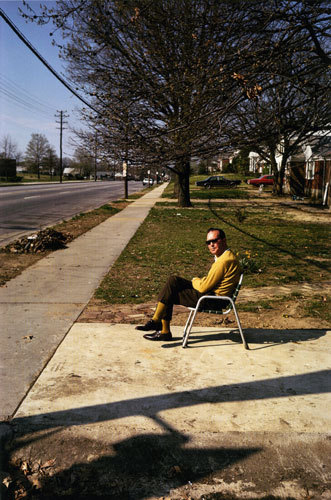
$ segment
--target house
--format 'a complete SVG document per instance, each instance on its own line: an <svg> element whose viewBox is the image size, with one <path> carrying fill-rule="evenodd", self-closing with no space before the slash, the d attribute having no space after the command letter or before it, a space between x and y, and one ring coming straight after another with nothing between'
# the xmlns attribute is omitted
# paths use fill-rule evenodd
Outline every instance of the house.
<svg viewBox="0 0 331 500"><path fill-rule="evenodd" d="M331 198L331 190L330 186L331 180L331 136L329 135L318 139L307 145L304 150L305 158L305 195L314 200L321 200L324 205L330 206Z"/></svg>
<svg viewBox="0 0 331 500"><path fill-rule="evenodd" d="M240 151L231 151L227 152L224 152L219 155L217 159L217 170L223 173L226 169L227 165L232 164L233 159L236 157L239 152Z"/></svg>
<svg viewBox="0 0 331 500"><path fill-rule="evenodd" d="M307 197L324 204L330 206L331 200L331 133L327 134L320 133L308 139L302 146L298 147L296 152L289 158L286 165L284 181L284 192L294 196ZM249 157L250 162L249 171L262 173L265 163L256 152L250 152ZM282 159L282 149L280 144L276 158L277 165L280 167Z"/></svg>
<svg viewBox="0 0 331 500"><path fill-rule="evenodd" d="M249 172L263 174L266 166L266 162L260 157L258 153L251 151L248 156L249 158Z"/></svg>
<svg viewBox="0 0 331 500"><path fill-rule="evenodd" d="M288 161L286 167L284 192L301 197L307 197L315 201L321 202L325 205L330 206L331 154L331 135L325 135L317 134L306 141Z"/></svg>
<svg viewBox="0 0 331 500"><path fill-rule="evenodd" d="M109 171L102 171L100 170L96 172L96 176L98 180L109 180L113 178L114 177L112 173ZM94 179L94 173L90 175L91 180L92 179Z"/></svg>
<svg viewBox="0 0 331 500"><path fill-rule="evenodd" d="M73 178L75 174L79 173L79 170L76 168L69 167L65 167L63 170L63 175L64 177Z"/></svg>

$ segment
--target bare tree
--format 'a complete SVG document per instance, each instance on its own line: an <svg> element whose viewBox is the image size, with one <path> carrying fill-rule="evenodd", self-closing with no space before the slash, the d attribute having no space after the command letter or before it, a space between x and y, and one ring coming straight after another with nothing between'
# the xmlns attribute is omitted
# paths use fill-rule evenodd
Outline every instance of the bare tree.
<svg viewBox="0 0 331 500"><path fill-rule="evenodd" d="M77 86L93 96L93 106L99 112L90 117L94 126L103 133L105 143L113 142L121 150L121 154L137 164L146 163L171 168L177 177L179 205L190 206L189 182L190 162L192 156L211 157L221 148L218 131L219 120L239 101L247 98L247 92L243 92L242 82L235 78L246 68L247 89L255 85L255 74L248 75L251 62L247 56L247 50L251 50L252 38L258 47L264 34L254 26L254 35L248 29L250 8L256 1L164 0L121 0L117 1L85 0L59 0L54 11L46 10L41 22L45 22L52 16L57 26L68 38L68 43L62 47L62 56L69 62L70 76Z"/></svg>
<svg viewBox="0 0 331 500"><path fill-rule="evenodd" d="M282 43L292 47L304 54L308 55L310 60L325 67L330 67L331 62L330 39L330 31L331 11L330 2L322 0L272 0L264 11L264 15L268 17L269 26L273 28L275 32L282 35ZM297 43L300 38L300 44Z"/></svg>
<svg viewBox="0 0 331 500"><path fill-rule="evenodd" d="M50 145L49 145L43 162L44 166L48 171L49 176L52 178L54 174L55 173L59 163L59 160L54 147Z"/></svg>
<svg viewBox="0 0 331 500"><path fill-rule="evenodd" d="M48 157L48 154L50 149L50 145L45 135L36 133L33 133L26 149L25 155L25 159L31 170L37 173L39 180L40 178L40 171L42 163L46 161Z"/></svg>
<svg viewBox="0 0 331 500"><path fill-rule="evenodd" d="M94 112L85 111L84 116L95 130L105 153L137 165L156 165L171 169L176 175L179 206L190 206L189 179L191 157L207 158L239 139L239 128L231 114L239 109L252 114L266 108L266 102L276 109L280 90L272 91L273 87L280 85L285 91L288 81L294 90L296 85L301 93L305 94L302 83L313 74L317 82L321 65L324 71L329 56L325 46L328 15L327 3L319 0L268 0L264 1L226 0L58 0L55 9L45 8L41 16L32 15L40 24L52 20L68 40L61 48L63 57L69 64L69 75L80 90L88 93L93 101ZM248 130L255 136L246 140L260 145L262 140L254 141L258 131L249 125ZM224 123L232 125L227 129L238 131L235 139L224 131ZM310 93L304 105L317 105ZM260 108L256 107L257 95L264 92ZM283 64L284 58L290 61L291 73ZM269 127L271 143L275 136L273 127Z"/></svg>
<svg viewBox="0 0 331 500"><path fill-rule="evenodd" d="M0 154L2 158L7 159L15 159L18 152L18 147L16 142L14 142L9 134L5 134L1 139L0 144Z"/></svg>
<svg viewBox="0 0 331 500"><path fill-rule="evenodd" d="M85 177L89 177L93 171L93 166L94 168L93 161L92 152L88 148L83 145L79 145L75 150L74 155L73 165L78 168L81 176ZM85 135L82 138L81 136L82 144L84 143Z"/></svg>
<svg viewBox="0 0 331 500"><path fill-rule="evenodd" d="M316 2L308 5L304 2L271 2L268 6L268 22L267 29L270 33L268 50L270 54L269 62L264 69L260 68L260 80L262 81L263 91L259 98L240 103L232 114L223 122L222 133L223 141L237 147L249 147L270 164L275 178L275 192L281 195L286 165L290 157L298 152L303 144L317 133L321 135L325 131L329 130L331 117L329 82L330 71L321 59L310 38L310 31L306 32L300 19L305 21L315 33L319 33L319 46L325 55L327 55L327 47L321 15L324 11L324 20L326 13L325 2ZM289 14L289 19L283 19L285 12ZM274 3L274 14L269 8ZM282 159L277 165L277 157ZM295 18L299 23L294 26ZM319 7L317 16L317 3ZM276 9L276 3L280 9Z"/></svg>

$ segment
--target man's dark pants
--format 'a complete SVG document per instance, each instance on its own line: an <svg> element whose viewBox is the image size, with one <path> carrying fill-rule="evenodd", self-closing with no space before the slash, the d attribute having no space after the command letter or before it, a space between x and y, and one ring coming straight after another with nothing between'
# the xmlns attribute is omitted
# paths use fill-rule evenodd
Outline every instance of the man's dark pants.
<svg viewBox="0 0 331 500"><path fill-rule="evenodd" d="M193 288L192 282L179 276L170 276L162 290L159 292L158 301L161 302L167 306L165 315L163 319L171 321L172 317L173 309L174 304L190 307L195 307L200 297L204 295L214 295L212 292L204 294ZM204 309L208 308L213 309L212 304L221 301L214 301L210 300L208 304L204 303ZM228 303L225 301L222 304L224 308Z"/></svg>

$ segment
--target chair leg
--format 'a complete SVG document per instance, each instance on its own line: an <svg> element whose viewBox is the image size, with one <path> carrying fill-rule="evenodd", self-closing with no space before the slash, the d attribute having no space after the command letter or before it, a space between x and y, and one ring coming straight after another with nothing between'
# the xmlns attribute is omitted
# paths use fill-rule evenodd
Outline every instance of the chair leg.
<svg viewBox="0 0 331 500"><path fill-rule="evenodd" d="M244 348L248 350L249 348L245 338L243 332L240 321L236 308L234 302L233 304L233 309L237 322L238 327L241 337L244 347Z"/></svg>
<svg viewBox="0 0 331 500"><path fill-rule="evenodd" d="M200 299L198 303L196 308L191 310L190 311L187 321L184 328L182 343L182 347L184 348L187 346L188 340L189 335L199 308L199 304L202 299ZM248 350L249 347L244 336L240 321L235 305L234 301L229 297L223 297L230 301L231 306L234 312L238 327L244 348Z"/></svg>
<svg viewBox="0 0 331 500"><path fill-rule="evenodd" d="M193 309L195 310L191 310L187 321L185 326L184 329L183 337L182 342L182 346L184 349L187 345L188 339L194 320L197 313L197 309Z"/></svg>
<svg viewBox="0 0 331 500"><path fill-rule="evenodd" d="M192 310L190 310L189 315L184 328L183 336L187 335L186 334L187 328L192 315L194 311Z"/></svg>

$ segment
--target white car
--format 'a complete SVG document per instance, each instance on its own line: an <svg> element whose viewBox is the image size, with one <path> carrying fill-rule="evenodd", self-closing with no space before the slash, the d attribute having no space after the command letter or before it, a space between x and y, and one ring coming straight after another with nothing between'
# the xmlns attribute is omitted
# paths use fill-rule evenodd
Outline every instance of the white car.
<svg viewBox="0 0 331 500"><path fill-rule="evenodd" d="M155 181L151 178L147 179L149 178L145 178L143 179L143 183L144 187L146 185L148 185L148 181L149 181L149 185L152 186L154 182Z"/></svg>

